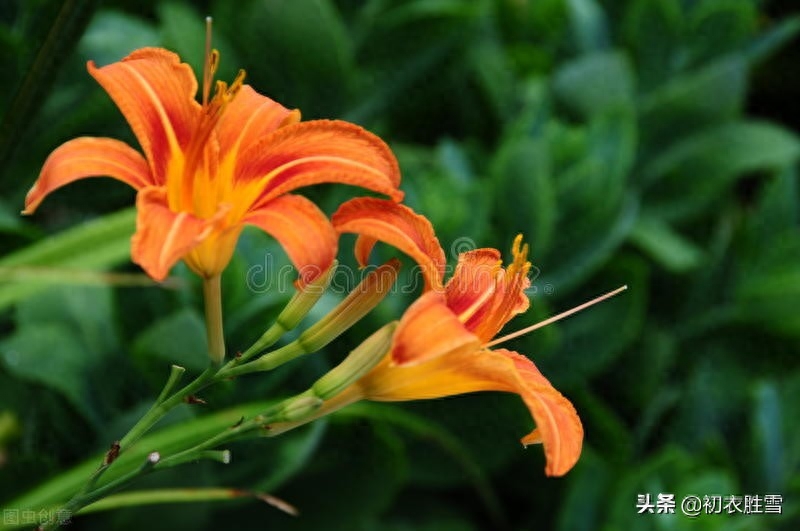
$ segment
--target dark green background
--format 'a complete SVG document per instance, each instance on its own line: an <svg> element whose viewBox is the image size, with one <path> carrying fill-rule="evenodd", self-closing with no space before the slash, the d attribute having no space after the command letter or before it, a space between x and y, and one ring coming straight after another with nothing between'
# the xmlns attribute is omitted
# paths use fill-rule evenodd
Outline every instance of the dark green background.
<svg viewBox="0 0 800 531"><path fill-rule="evenodd" d="M110 180L84 180L52 195L31 219L17 215L47 153L63 141L81 135L106 135L134 141L122 117L84 68L89 58L106 65L142 45L167 46L198 68L202 58L204 14L214 15L215 44L223 54L220 78L230 80L241 66L256 89L311 118L341 118L361 124L386 139L400 158L407 203L432 220L452 264L456 247L491 246L507 251L517 232L526 234L539 275L533 280L531 311L508 326L517 329L624 283L630 290L614 300L509 344L529 356L575 405L585 425L586 439L580 463L563 479L546 479L541 448L522 449L517 439L532 427L518 397L488 393L426 402L358 408L277 439L234 445L231 465L202 463L151 477L137 486L225 486L273 492L301 508L302 517L290 518L255 500L139 508L80 518L69 529L208 529L443 530L794 529L800 518L800 342L800 194L798 188L800 61L796 37L800 24L788 11L793 2L734 0L489 0L163 2L38 0L0 4L0 504L104 449L130 425L157 393L171 361L202 370L205 346L198 283L181 265L168 288L139 285L143 277L107 277L90 271L138 272L126 256L132 224L129 214L74 238L52 236L132 205L134 191ZM247 231L224 280L228 349L243 349L263 331L290 294L286 289L263 292L252 267L287 263L279 247L258 231ZM206 395L211 410L302 390L379 325L398 316L413 298L397 292L327 352L266 375L241 378ZM783 514L699 517L636 514L637 493L783 495ZM329 213L357 190L323 185L305 191ZM339 260L351 266L351 237L344 237ZM188 407L171 416L170 422L203 413ZM333 293L312 314L318 317L338 299ZM382 246L375 259L394 254Z"/></svg>

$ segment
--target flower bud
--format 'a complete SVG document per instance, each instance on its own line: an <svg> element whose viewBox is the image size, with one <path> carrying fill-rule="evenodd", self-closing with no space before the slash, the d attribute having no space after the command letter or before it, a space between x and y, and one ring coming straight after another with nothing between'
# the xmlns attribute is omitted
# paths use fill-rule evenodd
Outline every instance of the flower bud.
<svg viewBox="0 0 800 531"><path fill-rule="evenodd" d="M401 263L396 259L392 259L369 273L337 307L333 309L330 313L301 334L297 340L306 352L315 352L329 343L348 329L362 318L370 311L388 294L389 290L396 280Z"/></svg>
<svg viewBox="0 0 800 531"><path fill-rule="evenodd" d="M276 422L290 422L300 420L310 415L318 409L323 404L323 400L318 397L314 396L308 392L306 392L294 397L286 400L284 404L272 419Z"/></svg>
<svg viewBox="0 0 800 531"><path fill-rule="evenodd" d="M271 346L286 332L295 328L314 306L325 292L338 265L335 260L330 267L311 282L298 287L296 292L278 316L275 322L247 351L242 357L245 360Z"/></svg>
<svg viewBox="0 0 800 531"><path fill-rule="evenodd" d="M374 333L349 354L342 362L314 383L311 389L316 396L323 400L327 400L336 395L355 382L380 362L387 353L391 345L392 337L397 324L395 321L384 326Z"/></svg>

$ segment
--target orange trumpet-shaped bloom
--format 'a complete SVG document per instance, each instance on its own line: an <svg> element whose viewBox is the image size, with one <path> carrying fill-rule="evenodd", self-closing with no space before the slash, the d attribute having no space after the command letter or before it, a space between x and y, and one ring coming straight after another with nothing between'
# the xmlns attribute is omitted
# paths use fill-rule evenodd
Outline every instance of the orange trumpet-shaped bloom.
<svg viewBox="0 0 800 531"><path fill-rule="evenodd" d="M453 276L446 284L437 283L443 274L443 254L428 222L406 207L377 199L354 199L343 205L333 217L334 226L340 231L361 233L356 253L363 264L377 239L389 243L413 257L421 264L428 289L403 315L395 332L391 349L380 363L355 383L323 406L322 411L329 411L361 399L380 401L398 401L435 398L479 391L503 391L519 394L532 414L537 428L521 439L524 445L542 442L547 462L545 472L553 477L563 475L576 463L582 449L583 427L574 407L539 371L529 358L505 349L491 349L486 346L512 317L527 310L529 303L524 291L530 284L527 276L531 264L527 260L528 245L521 245L521 235L513 243L513 262L503 269L500 253L494 249L478 249L461 254ZM367 212L382 211L381 216L367 216Z"/></svg>
<svg viewBox="0 0 800 531"><path fill-rule="evenodd" d="M342 121L319 120L300 122L300 111L290 110L244 85L242 71L230 86L218 80L215 93L210 99L210 83L219 57L215 51L209 55L201 102L194 100L199 86L191 68L172 52L155 47L137 50L121 61L99 68L89 61L88 70L119 107L141 145L143 155L125 143L114 139L82 137L64 143L49 156L26 200L24 213L32 213L50 192L77 179L108 175L137 189L137 230L132 239L132 259L154 278L161 281L180 258L205 279L219 275L229 261L243 226L257 225L281 243L305 283L327 270L336 255L337 235L326 216L308 199L288 192L304 186L330 181L364 187L399 201L403 194L398 190L400 175L395 157L383 141L358 126Z"/></svg>

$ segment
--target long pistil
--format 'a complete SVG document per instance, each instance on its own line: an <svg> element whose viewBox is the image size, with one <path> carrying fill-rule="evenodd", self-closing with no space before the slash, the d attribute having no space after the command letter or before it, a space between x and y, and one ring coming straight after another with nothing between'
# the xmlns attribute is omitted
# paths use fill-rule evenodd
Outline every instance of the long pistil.
<svg viewBox="0 0 800 531"><path fill-rule="evenodd" d="M619 288L559 314L530 326L491 341L484 346L491 347L521 336L565 318L589 307L612 297L627 289L627 284Z"/></svg>

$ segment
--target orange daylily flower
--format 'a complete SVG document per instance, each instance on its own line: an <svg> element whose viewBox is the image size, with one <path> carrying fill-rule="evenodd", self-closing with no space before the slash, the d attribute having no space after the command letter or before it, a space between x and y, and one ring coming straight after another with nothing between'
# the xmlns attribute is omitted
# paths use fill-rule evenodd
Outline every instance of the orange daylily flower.
<svg viewBox="0 0 800 531"><path fill-rule="evenodd" d="M230 86L218 80L214 96L209 98L211 80L219 58L215 51L208 55L201 103L194 99L199 86L191 68L172 52L157 47L137 50L122 60L100 68L90 61L87 69L119 107L141 145L143 155L125 143L109 138L78 138L61 145L48 158L26 200L24 213L32 213L49 193L73 181L87 177L110 176L137 189L137 230L132 239L132 259L156 280L162 280L180 258L205 279L218 276L230 261L238 237L245 224L259 227L280 241L304 283L328 269L336 254L337 236L326 216L308 199L288 192L307 185L331 182L360 186L400 201L398 162L388 147L376 136L355 125L341 121L317 120L300 123L300 111L288 109L243 84L242 70Z"/></svg>
<svg viewBox="0 0 800 531"><path fill-rule="evenodd" d="M358 400L397 401L434 398L478 391L504 391L519 394L532 414L537 428L521 439L524 444L543 443L547 462L545 472L553 477L563 475L576 463L581 451L583 436L582 424L572 404L552 386L528 357L508 350L488 348L494 337L512 317L527 310L529 303L524 291L530 284L527 276L531 264L527 260L528 245L521 245L521 235L513 243L513 262L503 269L500 254L496 249L478 249L461 254L453 276L446 284L437 283L443 271L430 264L442 265L444 256L428 223L408 208L380 199L356 199L345 203L333 217L334 226L340 231L361 233L360 261L365 259L376 240L382 240L415 257L426 255L420 262L427 275L428 290L405 312L396 330L390 351L378 365L322 408L328 412ZM361 212L375 212L379 205L383 213L381 217L367 216Z"/></svg>

